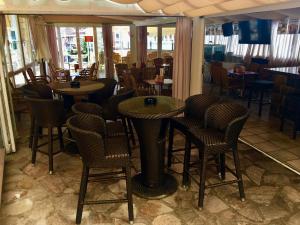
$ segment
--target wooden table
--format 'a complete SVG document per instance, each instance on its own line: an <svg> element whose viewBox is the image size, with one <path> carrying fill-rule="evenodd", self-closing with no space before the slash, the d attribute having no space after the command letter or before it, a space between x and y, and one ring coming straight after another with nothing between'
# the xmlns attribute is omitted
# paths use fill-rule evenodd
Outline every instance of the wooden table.
<svg viewBox="0 0 300 225"><path fill-rule="evenodd" d="M163 85L167 85L169 86L173 84L173 83L172 79L164 79L164 81L162 82L157 82L153 79L149 80L144 80L144 83L148 84L150 86L155 89L155 86L158 86L158 95L161 95L161 92Z"/></svg>
<svg viewBox="0 0 300 225"><path fill-rule="evenodd" d="M130 118L131 118L137 132L140 145L141 169L141 173L134 176L132 181L133 187L133 193L143 198L156 199L162 198L172 194L177 190L177 183L175 178L169 174L165 173L165 150L166 134L169 123L169 118L183 112L185 105L183 101L173 98L165 96L156 96L157 103L154 105L145 105L144 102L145 97L137 97L126 100L120 103L118 107L120 113Z"/></svg>

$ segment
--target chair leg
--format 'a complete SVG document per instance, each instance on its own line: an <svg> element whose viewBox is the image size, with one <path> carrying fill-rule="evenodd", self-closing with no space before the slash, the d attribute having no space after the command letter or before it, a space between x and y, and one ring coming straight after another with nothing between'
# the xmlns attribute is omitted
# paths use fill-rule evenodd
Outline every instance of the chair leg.
<svg viewBox="0 0 300 225"><path fill-rule="evenodd" d="M53 134L52 127L48 127L48 149L49 165L49 174L52 174L53 172Z"/></svg>
<svg viewBox="0 0 300 225"><path fill-rule="evenodd" d="M61 152L64 148L63 136L62 129L61 127L57 127L58 135L60 146L60 147Z"/></svg>
<svg viewBox="0 0 300 225"><path fill-rule="evenodd" d="M225 180L226 169L225 164L225 153L220 153L220 167L221 171L220 169L221 179L224 180Z"/></svg>
<svg viewBox="0 0 300 225"><path fill-rule="evenodd" d="M200 178L199 193L198 206L200 210L202 210L204 203L205 188L206 172L207 159L208 155L206 150L205 148L200 150L202 152L198 155L200 155L201 162L200 169Z"/></svg>
<svg viewBox="0 0 300 225"><path fill-rule="evenodd" d="M131 141L134 147L136 144L134 134L132 124L130 119L128 118L127 117L127 122L129 130Z"/></svg>
<svg viewBox="0 0 300 225"><path fill-rule="evenodd" d="M83 209L85 196L87 188L88 181L89 169L84 163L83 167L81 180L79 196L78 201L76 217L76 224L80 224L81 222Z"/></svg>
<svg viewBox="0 0 300 225"><path fill-rule="evenodd" d="M30 127L30 131L29 144L29 148L32 148L33 140L35 126L34 119L32 115L31 116Z"/></svg>
<svg viewBox="0 0 300 225"><path fill-rule="evenodd" d="M123 118L121 118L125 133L127 145L128 152L131 157L132 151L131 153L131 148L129 140L129 136L126 122L126 119L122 117Z"/></svg>
<svg viewBox="0 0 300 225"><path fill-rule="evenodd" d="M295 120L293 127L293 137L291 138L296 139L297 134L297 130L298 124Z"/></svg>
<svg viewBox="0 0 300 225"><path fill-rule="evenodd" d="M129 162L126 166L125 171L126 169L126 184L127 192L128 208L128 212L129 220L130 224L133 224L134 217L133 208L132 191L131 176L131 171L130 164Z"/></svg>
<svg viewBox="0 0 300 225"><path fill-rule="evenodd" d="M34 125L33 132L33 136L32 151L32 164L35 164L36 160L36 155L38 143L39 133L39 127L38 125Z"/></svg>
<svg viewBox="0 0 300 225"><path fill-rule="evenodd" d="M167 164L168 168L170 168L172 163L172 155L173 147L174 131L174 127L171 121L169 131L169 138L168 153Z"/></svg>
<svg viewBox="0 0 300 225"><path fill-rule="evenodd" d="M185 188L189 187L190 183L189 171L190 165L191 146L191 141L186 136L185 143L185 149L184 160L183 177L182 186Z"/></svg>
<svg viewBox="0 0 300 225"><path fill-rule="evenodd" d="M280 131L282 132L284 128L284 116L281 116L280 121Z"/></svg>
<svg viewBox="0 0 300 225"><path fill-rule="evenodd" d="M232 148L233 152L234 161L235 165L236 173L238 181L239 192L240 194L241 201L244 201L245 200L245 196L243 182L242 175L240 169L240 162L238 154L237 150L238 151L237 147L236 146Z"/></svg>

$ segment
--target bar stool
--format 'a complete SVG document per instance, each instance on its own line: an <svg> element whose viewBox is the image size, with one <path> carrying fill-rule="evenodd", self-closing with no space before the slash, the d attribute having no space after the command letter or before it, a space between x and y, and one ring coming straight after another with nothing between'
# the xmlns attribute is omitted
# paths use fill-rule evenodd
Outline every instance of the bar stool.
<svg viewBox="0 0 300 225"><path fill-rule="evenodd" d="M76 224L80 224L84 205L93 204L98 204L117 203L128 202L128 214L130 223L132 224L134 219L133 210L132 190L131 185L131 164L127 146L126 136L114 138L106 138L106 134L105 121L100 117L89 114L79 114L68 119L67 125L76 141L81 157L83 165L82 175L79 195L76 216ZM89 181L93 182L104 180L123 179L126 178L126 183L127 193L126 198L120 199L86 201L85 198L87 187ZM96 168L122 168L122 170L108 173L95 173L90 174L90 169Z"/></svg>
<svg viewBox="0 0 300 225"><path fill-rule="evenodd" d="M259 108L258 115L261 116L262 111L262 107L264 103L263 101L264 95L265 92L270 91L273 87L274 84L273 81L263 80L257 80L250 82L248 87L249 89L248 104L248 108L250 108L251 104L253 91L259 92L260 93L259 102Z"/></svg>
<svg viewBox="0 0 300 225"><path fill-rule="evenodd" d="M61 128L65 122L65 112L63 102L58 100L33 98L25 97L25 99L29 102L34 120L34 131L32 147L32 164L35 164L36 160L36 152L39 151L42 153L47 154L49 158L49 174L53 174L53 155L54 155L62 151L64 148L62 129ZM39 128L48 128L48 152L46 153L41 151L39 148L45 144L38 145L39 133ZM53 128L57 128L58 133L58 137L60 145L60 151L53 154Z"/></svg>

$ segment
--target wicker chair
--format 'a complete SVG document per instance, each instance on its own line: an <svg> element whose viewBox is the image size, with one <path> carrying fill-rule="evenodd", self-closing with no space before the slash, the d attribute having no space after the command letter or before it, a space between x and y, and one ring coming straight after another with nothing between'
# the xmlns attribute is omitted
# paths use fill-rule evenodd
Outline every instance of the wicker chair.
<svg viewBox="0 0 300 225"><path fill-rule="evenodd" d="M64 147L62 130L61 128L65 122L65 112L63 102L58 100L33 98L27 97L25 99L29 102L32 113L34 120L34 131L32 149L32 163L35 164L36 160L36 153L39 149L39 148L45 144L38 145L39 134L38 133L40 128L48 128L48 153L40 151L40 152L48 155L49 159L49 174L53 174L53 155L54 155L60 152L53 153L53 128L56 127L58 132L58 137L60 144L60 151L62 151Z"/></svg>
<svg viewBox="0 0 300 225"><path fill-rule="evenodd" d="M172 162L172 153L175 152L182 151L182 149L174 150L173 151L173 147L174 129L180 130L179 131L184 134L186 139L189 137L189 129L196 126L197 127L203 128L204 124L204 117L206 109L213 104L219 101L219 97L199 94L199 95L190 96L190 97L186 99L185 104L185 109L183 117L177 117L171 118L170 123L169 135L168 158L168 167L170 167Z"/></svg>
<svg viewBox="0 0 300 225"><path fill-rule="evenodd" d="M107 139L105 132L105 123L102 118L88 114L80 114L72 117L67 121L67 125L76 141L82 159L83 165L82 175L76 217L76 224L80 224L84 205L91 204L98 204L115 203L128 202L128 214L130 223L133 223L134 216L133 211L132 191L131 184L131 167L129 154L126 147L127 143L123 136L112 139ZM127 198L119 199L90 201L86 201L85 198L87 187L89 181L94 181L118 179L126 178ZM96 174L90 174L90 169L94 168L122 168L122 170L108 173ZM125 174L122 177L121 174Z"/></svg>
<svg viewBox="0 0 300 225"><path fill-rule="evenodd" d="M27 71L22 71L23 75L24 78L27 84L30 83L39 83L46 84L51 83L52 80L50 76L44 75L46 76L35 76L35 75L32 69L30 67L25 70Z"/></svg>
<svg viewBox="0 0 300 225"><path fill-rule="evenodd" d="M92 114L98 116L102 116L102 111L103 113L102 107L101 107L98 105L93 103L83 102L78 102L72 106L72 111L76 114L82 114L80 113L88 114Z"/></svg>
<svg viewBox="0 0 300 225"><path fill-rule="evenodd" d="M128 69L128 65L123 63L117 63L119 64L115 64L116 73L118 78L118 85L121 87L123 87L123 81L124 83L123 75L124 77L124 73L125 71L125 74Z"/></svg>
<svg viewBox="0 0 300 225"><path fill-rule="evenodd" d="M153 62L156 70L156 74L160 74L160 68L162 68L163 60L162 58L157 58L153 59Z"/></svg>
<svg viewBox="0 0 300 225"><path fill-rule="evenodd" d="M119 113L118 108L119 103L130 98L134 97L136 91L132 90L125 90L118 94L111 97L106 104L102 105L103 109L103 117L106 122L107 126L108 136L112 136L125 135L129 138L129 134L133 145L135 145L135 141L133 129L131 122L129 118L125 118Z"/></svg>
<svg viewBox="0 0 300 225"><path fill-rule="evenodd" d="M40 83L34 84L35 83L30 83L21 87L21 89L23 96L27 97L45 99L51 99L53 98L52 93L52 91L50 87L46 85ZM30 117L31 121L30 126L29 147L30 148L32 147L35 123L35 121L30 108L29 106Z"/></svg>
<svg viewBox="0 0 300 225"><path fill-rule="evenodd" d="M246 108L236 103L222 103L220 104L216 104L207 109L205 115L204 128L193 127L190 131L191 135L186 146L184 161L183 186L187 186L189 183L189 172L190 162L191 142L195 144L199 151L200 163L200 174L199 193L198 208L203 209L204 195L205 188L214 187L237 182L238 184L241 199L243 202L245 197L241 172L240 169L240 163L238 153L237 144L239 135L248 117L248 112ZM208 159L211 155L215 156L220 154L221 174L222 182L205 186L206 174L206 170ZM226 167L228 171L232 173L237 179L229 181L224 181L225 177L225 152L231 152L233 155L235 167L235 172Z"/></svg>
<svg viewBox="0 0 300 225"><path fill-rule="evenodd" d="M109 78L102 78L97 80L98 81L102 83L104 83L104 87L102 89L95 93L89 95L88 97L88 101L96 104L101 105L108 101L108 99L112 96L113 96L117 82L116 80Z"/></svg>

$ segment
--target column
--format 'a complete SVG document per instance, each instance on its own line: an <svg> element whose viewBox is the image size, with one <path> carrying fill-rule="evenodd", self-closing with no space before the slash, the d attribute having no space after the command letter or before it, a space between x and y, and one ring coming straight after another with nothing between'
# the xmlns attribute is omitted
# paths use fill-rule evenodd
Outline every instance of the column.
<svg viewBox="0 0 300 225"><path fill-rule="evenodd" d="M204 45L205 31L205 27L204 18L195 17L194 19L193 17L193 28L192 47L191 68L191 72L190 91L190 95L201 94L203 90L203 76L204 54Z"/></svg>
<svg viewBox="0 0 300 225"><path fill-rule="evenodd" d="M137 63L137 32L136 25L130 25L130 46L131 60L131 64L133 63Z"/></svg>

